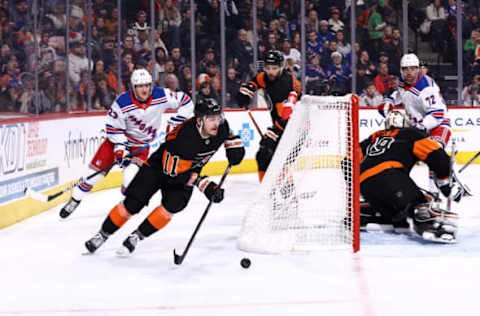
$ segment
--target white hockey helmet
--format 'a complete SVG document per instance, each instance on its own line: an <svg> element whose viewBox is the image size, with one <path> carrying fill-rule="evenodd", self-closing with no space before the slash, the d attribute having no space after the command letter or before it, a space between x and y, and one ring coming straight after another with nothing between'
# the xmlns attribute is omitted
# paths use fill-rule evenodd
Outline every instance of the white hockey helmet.
<svg viewBox="0 0 480 316"><path fill-rule="evenodd" d="M134 70L131 76L131 81L132 89L134 89L136 85L148 84L152 84L152 77L148 71L144 69L138 69Z"/></svg>
<svg viewBox="0 0 480 316"><path fill-rule="evenodd" d="M415 54L411 53L413 54L406 54L401 58L400 65L401 68L408 67L420 67L420 62L418 58Z"/></svg>
<svg viewBox="0 0 480 316"><path fill-rule="evenodd" d="M397 110L394 110L389 112L385 119L385 129L400 128L404 128L409 126L408 121L404 113Z"/></svg>

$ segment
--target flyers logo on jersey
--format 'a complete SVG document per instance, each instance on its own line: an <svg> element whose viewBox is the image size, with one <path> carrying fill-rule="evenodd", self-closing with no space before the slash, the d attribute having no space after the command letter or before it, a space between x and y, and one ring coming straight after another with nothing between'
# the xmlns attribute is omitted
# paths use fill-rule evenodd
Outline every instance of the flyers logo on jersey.
<svg viewBox="0 0 480 316"><path fill-rule="evenodd" d="M387 151L395 140L395 138L391 137L377 137L373 143L368 146L366 152L367 156L377 156L381 155Z"/></svg>

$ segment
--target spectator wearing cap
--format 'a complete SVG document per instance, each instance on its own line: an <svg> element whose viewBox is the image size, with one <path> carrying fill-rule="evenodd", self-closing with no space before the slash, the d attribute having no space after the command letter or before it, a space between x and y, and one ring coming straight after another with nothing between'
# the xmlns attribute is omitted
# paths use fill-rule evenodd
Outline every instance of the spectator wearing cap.
<svg viewBox="0 0 480 316"><path fill-rule="evenodd" d="M345 91L348 87L349 82L351 77L351 71L342 61L343 57L342 57L341 53L334 51L331 55L331 57L333 64L327 67L327 75L328 79L334 83L340 90Z"/></svg>
<svg viewBox="0 0 480 316"><path fill-rule="evenodd" d="M231 53L232 57L237 59L239 63L239 69L238 69L240 73L247 73L253 60L253 48L251 44L247 39L247 31L243 28L237 31L237 38L233 42L231 46Z"/></svg>
<svg viewBox="0 0 480 316"><path fill-rule="evenodd" d="M340 17L340 11L338 8L334 7L331 10L331 16L329 20L328 21L329 28L334 32L343 31L345 27L344 23L340 20L339 15Z"/></svg>
<svg viewBox="0 0 480 316"><path fill-rule="evenodd" d="M320 23L320 29L318 32L318 39L321 44L325 46L331 41L335 39L335 34L328 29L328 22L325 20L321 20Z"/></svg>
<svg viewBox="0 0 480 316"><path fill-rule="evenodd" d="M85 55L85 46L84 42L80 41L74 41L71 45L72 51L69 55L69 76L71 81L73 85L78 85L80 81L80 73L84 70L88 70L88 59Z"/></svg>
<svg viewBox="0 0 480 316"><path fill-rule="evenodd" d="M380 63L378 67L378 71L379 71L378 75L374 78L374 82L377 90L382 96L384 92L392 87L392 77L389 73L388 65L384 63Z"/></svg>
<svg viewBox="0 0 480 316"><path fill-rule="evenodd" d="M146 40L150 37L150 27L147 22L147 16L145 11L141 10L137 13L136 17L136 21L133 23L132 28L135 32L135 36L143 46Z"/></svg>
<svg viewBox="0 0 480 316"><path fill-rule="evenodd" d="M379 63L384 63L388 65L389 73L393 75L399 76L400 74L400 70L399 65L391 63L390 60L388 53L384 51L380 51L379 56Z"/></svg>
<svg viewBox="0 0 480 316"><path fill-rule="evenodd" d="M200 68L198 69L200 73L205 72L206 72L207 63L210 62L215 62L215 51L213 48L209 48L205 51L204 56L200 61L198 67Z"/></svg>
<svg viewBox="0 0 480 316"><path fill-rule="evenodd" d="M279 30L288 40L291 40L292 38L292 34L291 34L289 22L286 14L282 13L281 12L278 16Z"/></svg>
<svg viewBox="0 0 480 316"><path fill-rule="evenodd" d="M22 103L23 88L19 80L15 79L12 79L7 82L6 90L0 94L0 112L19 112L21 107Z"/></svg>
<svg viewBox="0 0 480 316"><path fill-rule="evenodd" d="M359 96L359 106L362 107L373 107L377 108L383 101L383 96L377 91L374 83L370 81L370 82L367 83L365 91Z"/></svg>

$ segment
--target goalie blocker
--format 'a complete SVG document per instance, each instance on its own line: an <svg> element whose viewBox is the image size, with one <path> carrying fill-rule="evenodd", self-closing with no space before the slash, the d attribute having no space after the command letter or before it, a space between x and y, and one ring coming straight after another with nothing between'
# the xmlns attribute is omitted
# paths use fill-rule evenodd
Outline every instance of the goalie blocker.
<svg viewBox="0 0 480 316"><path fill-rule="evenodd" d="M430 205L426 198L409 174L416 162L420 160L426 163L430 169L434 171L438 178L437 185L442 193L446 197L450 196L451 190L449 178L450 174L450 158L439 144L427 137L427 135L415 128L406 127L406 119L400 111L392 111L386 118L386 129L375 132L360 144L363 159L360 166L360 189L363 196L375 212L379 212L383 218L390 219L393 224L405 223L408 217L413 218L414 230L426 239L438 242L455 242L456 229L450 223L444 222L442 218L437 218L429 212L425 212L426 205ZM444 225L448 225L448 229L444 229Z"/></svg>

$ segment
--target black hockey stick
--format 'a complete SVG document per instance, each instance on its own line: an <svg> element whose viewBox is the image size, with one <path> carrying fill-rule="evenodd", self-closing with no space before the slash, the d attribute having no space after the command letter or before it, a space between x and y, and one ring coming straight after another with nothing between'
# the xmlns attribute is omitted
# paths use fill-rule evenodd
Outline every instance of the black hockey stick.
<svg viewBox="0 0 480 316"><path fill-rule="evenodd" d="M175 248L173 252L174 256L174 262L177 266L178 265L182 264L183 261L186 256L191 245L199 229L207 215L211 206L214 200L210 200L204 212L201 217L201 218L194 231L184 251L181 255L178 255L175 250ZM231 166L230 164L229 164L224 172L218 185L220 189L226 177L230 170Z"/></svg>
<svg viewBox="0 0 480 316"><path fill-rule="evenodd" d="M476 160L480 155L480 151L479 151L459 170L459 174L460 173Z"/></svg>
<svg viewBox="0 0 480 316"><path fill-rule="evenodd" d="M36 200L44 202L48 202L71 190L77 186L79 182L85 179L81 178L62 190L53 194L49 195L44 195L28 187L25 188L24 191L25 196L32 198ZM88 180L105 171L113 167L117 163L116 159L114 162L86 177L85 180ZM132 152L125 157L129 158L134 157L138 153L151 146L153 144L149 144L145 145L138 149Z"/></svg>

